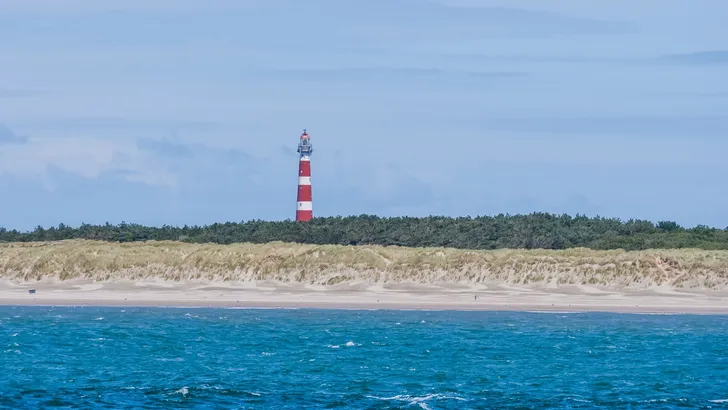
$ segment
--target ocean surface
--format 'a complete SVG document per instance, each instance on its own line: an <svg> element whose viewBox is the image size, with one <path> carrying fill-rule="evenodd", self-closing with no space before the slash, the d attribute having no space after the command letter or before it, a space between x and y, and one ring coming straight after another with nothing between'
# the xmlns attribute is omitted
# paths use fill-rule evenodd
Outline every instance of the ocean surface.
<svg viewBox="0 0 728 410"><path fill-rule="evenodd" d="M521 312L373 311L282 309L103 308L0 307L0 407L13 409L70 408L218 408L275 409L328 408L374 409L593 408L633 409L674 408L728 408L728 316L531 313Z"/></svg>

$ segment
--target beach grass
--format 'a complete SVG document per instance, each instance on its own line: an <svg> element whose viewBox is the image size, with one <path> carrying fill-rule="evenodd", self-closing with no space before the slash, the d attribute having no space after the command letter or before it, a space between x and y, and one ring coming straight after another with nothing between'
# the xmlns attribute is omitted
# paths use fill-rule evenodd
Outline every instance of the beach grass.
<svg viewBox="0 0 728 410"><path fill-rule="evenodd" d="M550 286L570 284L619 289L643 289L659 286L688 289L723 290L728 288L728 251L686 249L631 251L576 248L563 250L536 250L512 249L475 251L443 248L418 248L369 246L310 245L276 242L261 244L196 244L170 241L119 243L84 240L48 242L0 243L0 278L18 282L46 280L92 279L96 281L145 280L185 281L190 280L235 281L241 282L268 281L330 286L356 282L379 284L404 283L437 284L472 284L497 282L511 284Z"/></svg>

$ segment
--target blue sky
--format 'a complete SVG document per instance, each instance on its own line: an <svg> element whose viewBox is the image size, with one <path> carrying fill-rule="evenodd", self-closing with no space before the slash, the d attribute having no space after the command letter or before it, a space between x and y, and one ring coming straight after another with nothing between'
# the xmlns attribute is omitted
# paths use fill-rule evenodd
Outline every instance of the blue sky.
<svg viewBox="0 0 728 410"><path fill-rule="evenodd" d="M539 211L676 221L685 225L728 226L728 27L724 24L728 3L722 0L617 0L588 2L581 0L218 0L209 2L186 0L4 0L0 6L0 226L27 230L37 225L94 223L195 224L256 219L281 220L295 216L298 135L307 127L315 147L312 163L314 211L317 216L372 214L395 216L512 214Z"/></svg>

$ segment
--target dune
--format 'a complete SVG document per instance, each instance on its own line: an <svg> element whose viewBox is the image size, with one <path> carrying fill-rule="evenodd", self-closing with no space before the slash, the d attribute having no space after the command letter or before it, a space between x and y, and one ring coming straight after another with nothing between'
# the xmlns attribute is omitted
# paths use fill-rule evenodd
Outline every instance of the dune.
<svg viewBox="0 0 728 410"><path fill-rule="evenodd" d="M563 250L499 250L477 251L441 248L316 245L284 243L216 245L163 241L116 243L82 240L0 244L0 304L65 304L184 306L294 307L486 309L728 313L728 252L691 249L628 251L619 250L601 251L579 248Z"/></svg>

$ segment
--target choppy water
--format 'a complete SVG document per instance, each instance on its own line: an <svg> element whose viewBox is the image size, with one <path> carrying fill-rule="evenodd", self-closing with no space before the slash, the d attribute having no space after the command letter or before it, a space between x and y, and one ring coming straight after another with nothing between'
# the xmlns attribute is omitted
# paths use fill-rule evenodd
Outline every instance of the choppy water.
<svg viewBox="0 0 728 410"><path fill-rule="evenodd" d="M728 317L714 316L395 311L260 310L204 309L0 307L0 408L263 408L286 409L315 408L408 408L437 409L506 408L728 408Z"/></svg>

